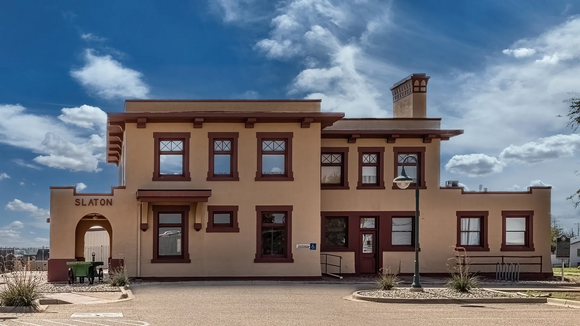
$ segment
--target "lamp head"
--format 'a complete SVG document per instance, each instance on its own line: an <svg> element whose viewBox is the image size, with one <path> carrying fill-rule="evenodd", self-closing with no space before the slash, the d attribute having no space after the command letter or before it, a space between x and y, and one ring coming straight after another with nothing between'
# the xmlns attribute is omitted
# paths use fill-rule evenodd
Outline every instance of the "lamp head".
<svg viewBox="0 0 580 326"><path fill-rule="evenodd" d="M407 175L405 171L404 167L403 167L400 175L393 180L393 183L397 184L397 186L401 189L405 189L409 187L409 186L414 180L408 176Z"/></svg>

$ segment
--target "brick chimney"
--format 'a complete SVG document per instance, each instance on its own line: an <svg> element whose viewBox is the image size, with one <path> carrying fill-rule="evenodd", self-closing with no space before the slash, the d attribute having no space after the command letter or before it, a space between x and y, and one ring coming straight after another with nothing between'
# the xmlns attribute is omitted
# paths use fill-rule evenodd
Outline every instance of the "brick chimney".
<svg viewBox="0 0 580 326"><path fill-rule="evenodd" d="M430 77L423 73L415 73L403 79L395 84L391 89L393 96L393 118L426 118L426 106L427 84Z"/></svg>

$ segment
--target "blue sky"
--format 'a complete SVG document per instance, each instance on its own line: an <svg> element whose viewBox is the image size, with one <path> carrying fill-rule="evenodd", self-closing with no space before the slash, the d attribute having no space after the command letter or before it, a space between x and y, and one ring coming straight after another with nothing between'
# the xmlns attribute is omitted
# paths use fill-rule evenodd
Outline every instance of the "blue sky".
<svg viewBox="0 0 580 326"><path fill-rule="evenodd" d="M441 180L458 180L474 191L481 185L491 190L524 190L530 185L553 185L552 214L567 229L580 221L578 212L566 198L580 186L578 155L580 136L567 128L565 99L580 89L580 3L571 1L488 1L266 0L158 1L0 1L0 215L0 246L48 245L49 187L75 185L84 192L104 192L117 183L117 167L104 163L104 112L121 112L125 98L262 98L322 98L324 111L343 111L350 117L388 117L392 115L391 85L412 72L424 72L431 76L428 93L428 117L442 117L444 127L465 129L465 134L442 145Z"/></svg>

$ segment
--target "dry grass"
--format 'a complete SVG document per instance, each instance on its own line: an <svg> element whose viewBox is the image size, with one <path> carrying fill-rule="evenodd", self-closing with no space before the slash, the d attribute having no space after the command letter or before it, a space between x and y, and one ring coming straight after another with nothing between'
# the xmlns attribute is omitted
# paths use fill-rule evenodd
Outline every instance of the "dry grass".
<svg viewBox="0 0 580 326"><path fill-rule="evenodd" d="M36 273L28 271L16 271L11 273L3 274L1 278L5 284L0 288L0 305L7 306L29 306L34 308L38 308L37 300L41 297L40 290L40 286L42 282L41 278Z"/></svg>

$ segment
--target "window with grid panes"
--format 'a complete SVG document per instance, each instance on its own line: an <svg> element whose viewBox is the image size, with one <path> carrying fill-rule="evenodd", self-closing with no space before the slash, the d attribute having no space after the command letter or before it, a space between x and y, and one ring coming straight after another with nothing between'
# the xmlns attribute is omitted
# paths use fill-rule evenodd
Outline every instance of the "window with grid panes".
<svg viewBox="0 0 580 326"><path fill-rule="evenodd" d="M362 184L367 185L379 185L379 153L362 153L361 168Z"/></svg>
<svg viewBox="0 0 580 326"><path fill-rule="evenodd" d="M287 151L286 140L263 140L261 145L262 166L262 170L261 172L263 176L273 175L276 176L282 176L286 175L286 161Z"/></svg>
<svg viewBox="0 0 580 326"><path fill-rule="evenodd" d="M321 153L321 185L343 185L344 181L343 174L344 176L343 153Z"/></svg>
<svg viewBox="0 0 580 326"><path fill-rule="evenodd" d="M213 154L214 158L213 163L213 172L214 176L223 176L232 177L232 158L233 152L231 139L220 139L218 140L214 140L213 149Z"/></svg>
<svg viewBox="0 0 580 326"><path fill-rule="evenodd" d="M418 171L417 167L421 165L420 159L418 154L414 153L399 153L397 160L397 176L401 175L402 169L404 165L407 176L413 179L412 186L417 182L418 178ZM408 157L414 157L412 158L406 158ZM417 160L417 163L414 161Z"/></svg>

